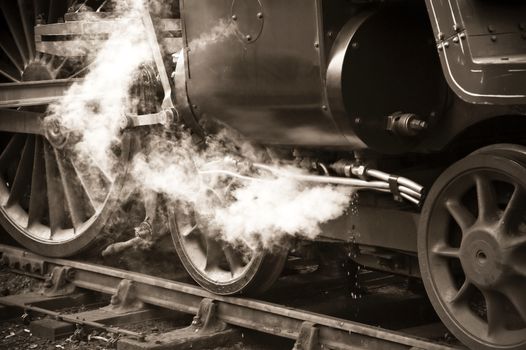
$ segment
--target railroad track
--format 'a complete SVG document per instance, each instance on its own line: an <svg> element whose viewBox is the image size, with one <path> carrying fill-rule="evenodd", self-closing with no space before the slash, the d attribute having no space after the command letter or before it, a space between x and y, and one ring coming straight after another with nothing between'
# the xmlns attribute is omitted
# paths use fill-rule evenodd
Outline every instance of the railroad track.
<svg viewBox="0 0 526 350"><path fill-rule="evenodd" d="M43 293L38 294L16 295L0 298L0 304L4 305L2 314L9 315L9 310L22 309L28 312L53 316L48 319L36 321L31 325L37 334L57 333L74 330L74 324L95 328L103 328L118 336L117 349L156 349L188 342L198 348L201 341L231 336L236 327L254 330L276 336L295 340L295 349L316 349L321 347L332 349L418 349L435 350L461 349L455 346L441 344L399 332L382 329L364 324L253 299L214 295L196 286L137 273L89 263L43 257L15 247L0 245L1 262L12 270L45 280ZM113 326L134 319L154 319L168 310L194 315L191 326L164 334L150 335ZM87 290L112 297L108 307L69 315L52 309L86 301Z"/></svg>

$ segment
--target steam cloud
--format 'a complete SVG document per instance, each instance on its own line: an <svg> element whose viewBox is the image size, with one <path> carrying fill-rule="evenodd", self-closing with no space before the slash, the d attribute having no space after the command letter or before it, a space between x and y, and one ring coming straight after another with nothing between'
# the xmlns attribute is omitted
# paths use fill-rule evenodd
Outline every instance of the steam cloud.
<svg viewBox="0 0 526 350"><path fill-rule="evenodd" d="M320 224L341 216L349 205L351 189L321 185L313 186L288 178L278 178L251 168L250 162L269 162L269 156L228 129L208 137L203 144L196 144L191 134L179 126L174 126L171 131L152 132L142 136L142 149L134 158L131 165L131 173L134 183L144 190L161 194L166 197L170 205L187 214L192 214L204 230L220 236L223 240L236 244L270 248L287 235L313 238L320 234ZM136 108L134 100L129 95L138 68L151 59L142 26L136 24L143 4L141 0L132 0L120 5L121 23L101 48L94 48L96 57L82 83L73 86L61 102L50 107L50 113L67 127L82 136L74 148L79 158L92 160L107 171L118 171L111 148L119 139L121 118L124 113ZM216 43L234 34L235 26L222 20L206 34L189 44L191 50L200 50L210 43ZM237 179L224 175L225 170L257 178L256 180ZM304 172L300 169L289 166L288 171ZM224 162L225 157L239 162Z"/></svg>

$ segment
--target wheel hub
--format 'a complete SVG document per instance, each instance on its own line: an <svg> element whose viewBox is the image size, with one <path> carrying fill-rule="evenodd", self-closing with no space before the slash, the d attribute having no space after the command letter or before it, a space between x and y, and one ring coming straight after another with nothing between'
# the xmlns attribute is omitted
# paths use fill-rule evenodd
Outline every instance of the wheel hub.
<svg viewBox="0 0 526 350"><path fill-rule="evenodd" d="M34 61L29 63L22 73L22 81L37 81L50 80L54 79L52 72L49 67L50 66L38 61Z"/></svg>
<svg viewBox="0 0 526 350"><path fill-rule="evenodd" d="M468 233L462 242L460 252L460 259L467 278L481 288L493 288L499 285L503 280L506 274L507 268L503 261L503 251L498 241L493 234L485 230L478 229Z"/></svg>

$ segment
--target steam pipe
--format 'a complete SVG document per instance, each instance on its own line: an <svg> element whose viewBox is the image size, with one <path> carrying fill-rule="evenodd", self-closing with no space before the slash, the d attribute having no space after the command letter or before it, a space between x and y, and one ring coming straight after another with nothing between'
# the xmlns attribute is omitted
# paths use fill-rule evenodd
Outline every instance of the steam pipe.
<svg viewBox="0 0 526 350"><path fill-rule="evenodd" d="M369 176L378 178L382 181L369 181L355 178L341 177L298 174L260 163L253 163L252 166L257 169L267 171L277 176L292 178L301 181L316 183L339 185L343 185L353 187L357 189L368 189L383 192L392 192L391 184L388 182L393 176L377 170L360 169L364 173L370 172ZM401 197L417 205L420 205L421 193L423 187L412 181L405 178L397 177L397 189ZM209 170L200 170L199 174L220 174L233 177L244 180L255 181L269 181L260 178L245 176L230 170L220 169L213 169ZM224 159L222 163L233 165L238 164L234 159ZM218 163L217 161L207 164L208 165Z"/></svg>
<svg viewBox="0 0 526 350"><path fill-rule="evenodd" d="M419 193L422 193L424 187L420 185L415 182L403 177L398 177L397 182L401 185L413 190ZM366 169L365 174L372 177L385 181L389 181L389 178L392 176L389 174L378 170L370 169Z"/></svg>

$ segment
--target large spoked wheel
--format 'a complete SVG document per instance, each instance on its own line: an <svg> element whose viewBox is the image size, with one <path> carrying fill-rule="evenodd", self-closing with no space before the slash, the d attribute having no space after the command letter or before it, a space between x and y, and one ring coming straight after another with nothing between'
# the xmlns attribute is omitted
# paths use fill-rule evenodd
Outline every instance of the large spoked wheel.
<svg viewBox="0 0 526 350"><path fill-rule="evenodd" d="M428 294L438 314L449 329L465 344L473 349L526 349L526 170L522 148L511 145L501 145L483 149L454 164L439 177L433 186L423 208L419 230L419 258L422 276Z"/></svg>
<svg viewBox="0 0 526 350"><path fill-rule="evenodd" d="M251 250L247 247L235 247L221 240L218 234L207 232L205 227L199 223L199 219L194 213L185 213L185 210L180 209L171 211L170 220L170 228L177 253L187 271L197 283L212 293L223 295L240 294L248 294L253 295L262 293L270 287L280 275L287 257L287 250L280 250L272 253L262 250Z"/></svg>
<svg viewBox="0 0 526 350"><path fill-rule="evenodd" d="M63 16L69 6L77 2L64 0L18 1L0 1L0 25L2 32L0 39L0 88L10 96L20 91L20 99L2 99L0 111L0 222L7 232L24 246L40 254L58 257L69 256L81 251L94 242L115 206L123 180L132 142L130 137L124 136L119 145L114 148L112 157L116 160L118 172L110 174L88 159L80 159L67 149L67 135L61 133L58 127L46 123L45 111L46 107L39 98L32 99L31 91L40 96L45 96L70 78L78 78L86 68L80 57L65 57L39 52L35 44L34 27L36 23L55 23Z"/></svg>

